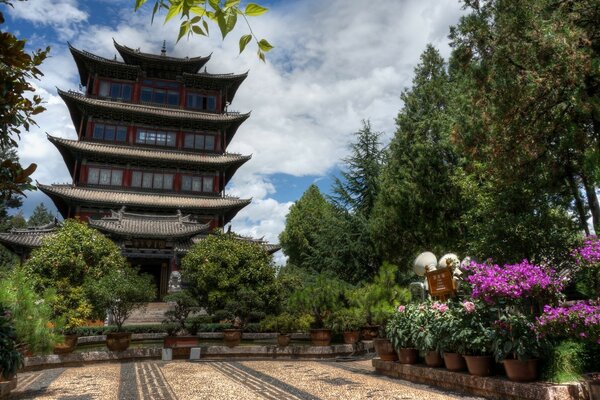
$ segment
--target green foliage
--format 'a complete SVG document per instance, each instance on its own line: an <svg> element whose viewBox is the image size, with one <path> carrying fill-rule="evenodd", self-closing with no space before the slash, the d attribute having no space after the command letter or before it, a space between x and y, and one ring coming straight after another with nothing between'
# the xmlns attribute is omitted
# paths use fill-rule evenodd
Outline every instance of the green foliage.
<svg viewBox="0 0 600 400"><path fill-rule="evenodd" d="M4 379L11 378L23 364L23 358L17 347L17 335L13 324L11 312L0 303L0 370Z"/></svg>
<svg viewBox="0 0 600 400"><path fill-rule="evenodd" d="M466 307L459 305L454 308L453 314L458 320L460 326L455 332L457 342L463 342L465 351L460 354L480 356L492 354L495 337L495 331L492 325L497 315L497 310L480 302L476 301L474 302L468 302L462 303L473 305L473 311L466 310Z"/></svg>
<svg viewBox="0 0 600 400"><path fill-rule="evenodd" d="M152 22L159 10L166 10L166 15L164 21L166 23L176 16L180 16L181 22L177 42L185 35L190 36L194 34L209 36L209 23L214 24L218 27L223 39L234 29L237 23L238 16L242 17L246 23L249 33L240 37L239 48L241 54L245 49L248 43L253 39L257 43L259 60L265 61L265 54L274 47L265 39L258 39L254 33L247 18L263 15L268 9L258 4L248 3L245 8L240 7L240 0L155 0L152 15ZM135 7L136 11L148 1L146 0L135 0Z"/></svg>
<svg viewBox="0 0 600 400"><path fill-rule="evenodd" d="M48 291L42 299L35 291L31 280L22 267L17 267L4 279L0 280L0 304L4 304L12 313L16 336L19 344L27 346L28 350L35 354L46 353L50 352L58 339L50 327L50 320L52 312L51 306L53 294Z"/></svg>
<svg viewBox="0 0 600 400"><path fill-rule="evenodd" d="M84 324L86 320L95 317L103 317L105 310L95 298L91 298L84 288L85 281L96 281L110 272L115 271L125 266L126 262L119 249L112 241L97 231L75 220L65 220L62 227L53 235L45 238L41 247L33 250L30 258L25 265L29 275L35 278L36 290L41 293L48 289L53 289L56 293L56 299L52 305L54 318L63 317L66 330Z"/></svg>
<svg viewBox="0 0 600 400"><path fill-rule="evenodd" d="M582 375L585 371L585 367L587 362L587 356L585 344L576 341L566 340L551 348L543 364L544 368L542 375L546 380L559 384L569 382L573 382L582 380Z"/></svg>
<svg viewBox="0 0 600 400"><path fill-rule="evenodd" d="M307 313L312 315L314 319L313 328L323 328L330 315L337 310L344 306L345 293L348 289L348 284L329 273L321 273L314 275L307 275L304 285L296 290L291 296L289 301L291 309L298 313Z"/></svg>
<svg viewBox="0 0 600 400"><path fill-rule="evenodd" d="M122 326L124 322L135 309L144 307L146 303L153 300L155 296L155 285L154 287L152 276L145 274L139 274L138 271L131 267L126 266L119 269L111 269L99 279L88 277L85 286L90 298L94 299L96 306L107 311L112 315L118 331L122 331Z"/></svg>
<svg viewBox="0 0 600 400"><path fill-rule="evenodd" d="M309 328L313 321L313 317L308 314L302 314L298 315L285 312L278 315L270 315L260 322L260 327L262 331L274 331L282 334L286 334L298 331L308 331Z"/></svg>
<svg viewBox="0 0 600 400"><path fill-rule="evenodd" d="M495 355L497 361L508 359L526 360L542 356L549 346L548 342L536 333L531 317L512 310L504 310L496 322L494 327L496 332L493 347Z"/></svg>
<svg viewBox="0 0 600 400"><path fill-rule="evenodd" d="M366 321L364 314L361 309L354 307L342 308L333 312L328 319L327 323L333 331L339 333L347 331L354 331L359 330L365 325Z"/></svg>
<svg viewBox="0 0 600 400"><path fill-rule="evenodd" d="M356 289L350 294L351 302L361 309L367 324L371 325L375 324L383 326L394 313L398 305L407 303L410 299L410 294L408 290L398 285L397 280L398 267L385 261L371 283L365 283Z"/></svg>
<svg viewBox="0 0 600 400"><path fill-rule="evenodd" d="M397 311L391 317L386 325L385 332L387 337L391 342L395 349L408 348L414 348L416 344L415 339L415 319L416 315L415 311L417 306L411 303L410 305L399 307Z"/></svg>
<svg viewBox="0 0 600 400"><path fill-rule="evenodd" d="M28 227L37 227L41 226L46 225L54 221L55 218L48 210L42 202L36 206L27 222Z"/></svg>
<svg viewBox="0 0 600 400"><path fill-rule="evenodd" d="M191 313L199 309L199 304L196 298L191 295L188 291L184 290L167 295L163 299L165 302L170 303L175 307L171 310L164 313L166 318L165 323L176 323L179 328L179 331L186 331L187 329L186 321Z"/></svg>
<svg viewBox="0 0 600 400"><path fill-rule="evenodd" d="M275 269L272 263L272 258L259 244L236 239L233 235L218 234L210 236L196 244L182 260L182 271L190 290L198 299L201 306L205 307L211 315L218 311L231 321L243 325L247 324L252 316L258 313L267 313L277 308L279 300L279 287L275 278Z"/></svg>
<svg viewBox="0 0 600 400"><path fill-rule="evenodd" d="M435 48L428 44L415 70L412 87L402 93L401 98L404 104L396 119L397 130L387 150L385 163L381 173L381 190L376 203L371 224L372 234L384 259L393 260L404 269L410 266L415 256L426 249L439 253L447 252L449 248L458 251L461 229L459 217L463 209L458 188L451 179L460 160L450 139L453 120L449 106L452 96L452 88L444 60Z"/></svg>

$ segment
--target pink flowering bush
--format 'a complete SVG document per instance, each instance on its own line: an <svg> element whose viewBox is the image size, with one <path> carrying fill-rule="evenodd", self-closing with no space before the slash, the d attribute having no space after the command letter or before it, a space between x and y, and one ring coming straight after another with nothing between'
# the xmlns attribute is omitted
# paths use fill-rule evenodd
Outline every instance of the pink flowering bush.
<svg viewBox="0 0 600 400"><path fill-rule="evenodd" d="M443 318L444 313L448 312L449 308L447 304L438 302L437 301L424 304L423 307L418 307L415 309L414 322L414 343L416 348L423 351L439 351L441 350L439 346L441 337L440 324L436 324L437 320Z"/></svg>
<svg viewBox="0 0 600 400"><path fill-rule="evenodd" d="M496 264L484 264L472 263L466 267L467 274L465 281L472 286L472 298L482 300L489 304L494 304L501 300L511 302L516 302L534 298L542 301L553 302L559 298L565 283L552 269L533 264L526 260L516 264L507 264L502 267Z"/></svg>
<svg viewBox="0 0 600 400"><path fill-rule="evenodd" d="M388 322L386 326L386 335L396 349L405 348L415 348L415 334L417 330L415 328L416 324L415 322L417 313L424 311L427 307L423 304L420 305L411 304L404 306L400 306Z"/></svg>
<svg viewBox="0 0 600 400"><path fill-rule="evenodd" d="M542 315L537 318L536 323L536 328L538 332L549 337L562 338L572 338L581 340L594 342L600 345L600 305L582 301L568 306L556 307L546 306Z"/></svg>

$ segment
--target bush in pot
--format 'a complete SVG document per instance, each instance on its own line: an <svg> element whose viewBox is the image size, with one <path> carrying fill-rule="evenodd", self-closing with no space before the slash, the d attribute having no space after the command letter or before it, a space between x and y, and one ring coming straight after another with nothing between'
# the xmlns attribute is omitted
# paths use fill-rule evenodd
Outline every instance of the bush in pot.
<svg viewBox="0 0 600 400"><path fill-rule="evenodd" d="M414 341L417 349L425 353L425 364L431 367L439 367L443 365L443 360L440 353L441 330L440 324L436 324L435 321L443 317L442 314L448 311L448 305L437 302L427 302L424 307L416 308L414 318Z"/></svg>
<svg viewBox="0 0 600 400"><path fill-rule="evenodd" d="M164 338L164 348L184 346L192 346L197 345L199 339L189 336L183 336L187 333L189 333L186 321L191 313L199 309L198 300L185 290L181 290L164 296L163 300L170 304L173 308L165 312L165 319L163 323L167 329L168 336Z"/></svg>
<svg viewBox="0 0 600 400"><path fill-rule="evenodd" d="M487 306L482 302L467 300L459 303L454 312L460 328L456 333L456 338L463 343L462 354L466 361L468 370L470 374L480 376L488 376L492 374L494 365L492 357L495 337L495 331L492 326L497 309L495 307Z"/></svg>
<svg viewBox="0 0 600 400"><path fill-rule="evenodd" d="M334 332L343 334L345 344L354 344L358 342L361 328L365 325L364 315L360 309L355 307L348 308L342 308L332 313L329 318L329 324Z"/></svg>
<svg viewBox="0 0 600 400"><path fill-rule="evenodd" d="M439 316L431 321L433 328L439 336L438 349L442 352L446 368L451 371L461 371L467 368L466 363L462 355L465 351L465 345L460 336L461 319L457 309L462 306L458 305L456 301L449 301L445 304L444 311Z"/></svg>
<svg viewBox="0 0 600 400"><path fill-rule="evenodd" d="M313 321L313 317L307 314L299 315L295 315L288 312L285 312L278 315L274 315L268 316L260 322L260 326L261 330L278 332L278 345L284 347L288 345L291 339L291 333L299 331L307 331Z"/></svg>
<svg viewBox="0 0 600 400"><path fill-rule="evenodd" d="M113 321L117 328L117 332L107 333L107 347L113 351L122 351L127 349L130 343L131 333L123 331L123 324L134 310L145 307L145 303L153 300L155 296L155 287L151 276L146 274L139 274L137 270L128 266L118 269L112 270L97 280L90 279L86 283L86 288L92 298L94 298L98 307L106 310L112 316Z"/></svg>
<svg viewBox="0 0 600 400"><path fill-rule="evenodd" d="M398 307L396 312L386 325L386 334L393 346L398 352L399 362L406 364L412 364L417 362L418 352L415 346L415 337L416 329L415 319L418 311L426 309L426 305L422 304L419 305L411 304L406 306L402 305Z"/></svg>

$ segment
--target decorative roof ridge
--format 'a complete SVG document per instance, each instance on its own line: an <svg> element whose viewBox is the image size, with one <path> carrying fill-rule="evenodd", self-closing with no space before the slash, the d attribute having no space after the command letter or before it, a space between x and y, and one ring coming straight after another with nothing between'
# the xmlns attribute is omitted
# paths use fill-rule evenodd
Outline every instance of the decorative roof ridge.
<svg viewBox="0 0 600 400"><path fill-rule="evenodd" d="M160 55L149 53L145 53L140 51L120 44L113 38L113 43L118 52L124 51L131 54L153 59L160 60L165 60L178 62L183 63L188 63L201 62L210 60L212 53L207 56L191 57L193 58L186 57L182 58L176 57L172 57L164 55Z"/></svg>
<svg viewBox="0 0 600 400"><path fill-rule="evenodd" d="M164 113L180 113L192 117L203 117L210 120L215 120L220 117L231 117L232 119L241 118L247 119L251 113L251 111L245 114L238 112L231 112L220 114L200 112L177 108L167 108L135 103L118 102L94 98L73 90L64 91L57 87L56 88L60 97L67 97L78 100L87 102L89 104L96 102L96 104L114 108L117 107L126 108L153 113L159 112Z"/></svg>
<svg viewBox="0 0 600 400"><path fill-rule="evenodd" d="M164 215L159 214L137 213L125 211L125 205L119 211L111 210L111 216L109 217L106 216L101 219L106 220L111 220L116 219L120 221L125 219L132 220L137 219L148 220L152 220L167 221L169 220L179 222L185 224L191 224L196 225L200 223L192 219L190 214L183 215L179 209L176 214L172 214Z"/></svg>
<svg viewBox="0 0 600 400"><path fill-rule="evenodd" d="M245 72L237 74L233 73L219 73L217 74L205 72L192 73L184 72L182 73L182 77L197 77L220 78L246 78L249 73L249 69Z"/></svg>
<svg viewBox="0 0 600 400"><path fill-rule="evenodd" d="M70 50L73 53L77 53L91 59L93 59L96 61L104 62L117 65L121 67L125 67L133 69L140 70L140 67L137 65L125 64L127 63L121 61L108 59L109 58L102 57L88 51L74 47L70 42L67 42Z"/></svg>
<svg viewBox="0 0 600 400"><path fill-rule="evenodd" d="M162 149L164 148L157 149L153 148L129 145L106 143L89 140L82 140L70 139L58 136L54 136L48 133L46 133L48 140L54 143L62 143L67 145L76 146L77 144L84 143L91 146L109 149L117 148L118 149L131 150L133 149L146 152L155 155L158 153L175 154L191 155L217 159L225 156L236 157L240 159L245 159L250 160L253 155L244 155L240 153L232 153L226 152L222 154L212 153L202 153L187 151L184 149Z"/></svg>

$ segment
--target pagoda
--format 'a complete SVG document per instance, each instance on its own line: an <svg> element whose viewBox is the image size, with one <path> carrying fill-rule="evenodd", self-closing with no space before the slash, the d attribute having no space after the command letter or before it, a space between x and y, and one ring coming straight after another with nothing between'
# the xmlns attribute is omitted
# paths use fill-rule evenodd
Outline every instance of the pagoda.
<svg viewBox="0 0 600 400"><path fill-rule="evenodd" d="M50 197L64 218L78 218L103 232L117 243L131 264L154 276L160 297L166 293L170 272L176 270L182 256L191 246L215 228L223 228L250 200L225 195L225 187L239 167L249 160L250 156L228 153L227 148L240 126L250 115L227 110L246 74L207 74L205 65L211 57L179 58L167 56L164 44L160 55L144 53L113 42L123 61L104 58L68 45L79 71L82 92L57 90L68 107L77 135L76 141L48 135L61 154L72 177L72 184L38 184L38 188ZM3 234L2 242L15 241L15 235ZM280 248L261 241L271 253Z"/></svg>

